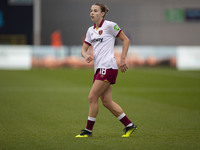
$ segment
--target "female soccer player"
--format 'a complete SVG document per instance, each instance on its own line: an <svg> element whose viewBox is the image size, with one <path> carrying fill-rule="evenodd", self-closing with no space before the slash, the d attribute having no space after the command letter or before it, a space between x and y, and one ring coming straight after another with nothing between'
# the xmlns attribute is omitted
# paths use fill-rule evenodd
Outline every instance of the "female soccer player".
<svg viewBox="0 0 200 150"><path fill-rule="evenodd" d="M114 56L114 48L115 38L118 37L123 42L123 46L120 63L119 64L119 69L124 73L128 68L125 61L125 57L126 57L129 45L129 40L122 30L119 27L116 23L109 21L103 19L108 11L107 6L103 4L99 3L92 4L90 15L91 19L94 23L94 26L92 26L88 29L85 40L82 47L81 53L85 60L89 63L94 60L94 66L95 72L93 81L93 85L91 89L88 97L89 101L89 114L86 128L80 134L75 137L87 137L92 136L92 131L98 112L98 98L100 98L103 104L114 116L118 118L125 127L125 134L121 137L129 137L130 135L137 127L134 123L131 122L125 114L120 106L112 100L112 84L115 84L118 72L118 68L116 60ZM93 48L94 57L87 53L89 46L92 46Z"/></svg>

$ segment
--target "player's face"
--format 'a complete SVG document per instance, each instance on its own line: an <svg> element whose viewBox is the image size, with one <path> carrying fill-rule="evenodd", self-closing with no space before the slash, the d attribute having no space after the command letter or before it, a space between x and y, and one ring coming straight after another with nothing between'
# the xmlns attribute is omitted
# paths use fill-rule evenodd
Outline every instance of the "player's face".
<svg viewBox="0 0 200 150"><path fill-rule="evenodd" d="M94 23L98 23L103 17L104 13L102 12L101 11L100 6L94 5L92 5L90 15L91 19Z"/></svg>

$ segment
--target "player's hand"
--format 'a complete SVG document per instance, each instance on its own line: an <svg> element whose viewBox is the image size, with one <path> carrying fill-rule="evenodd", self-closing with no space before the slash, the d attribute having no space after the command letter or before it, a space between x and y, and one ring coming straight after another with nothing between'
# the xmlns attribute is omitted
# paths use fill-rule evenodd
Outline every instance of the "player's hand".
<svg viewBox="0 0 200 150"><path fill-rule="evenodd" d="M119 64L119 69L122 71L120 72L125 72L128 68L125 62L125 60L121 60Z"/></svg>
<svg viewBox="0 0 200 150"><path fill-rule="evenodd" d="M91 55L87 55L85 58L86 62L89 63L92 61L93 61L93 57Z"/></svg>

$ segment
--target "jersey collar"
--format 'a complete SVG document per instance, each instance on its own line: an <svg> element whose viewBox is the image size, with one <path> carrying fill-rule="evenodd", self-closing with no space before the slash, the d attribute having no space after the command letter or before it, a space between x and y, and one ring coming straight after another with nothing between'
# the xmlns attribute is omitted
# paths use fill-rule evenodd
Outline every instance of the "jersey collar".
<svg viewBox="0 0 200 150"><path fill-rule="evenodd" d="M102 26L105 20L103 18L99 26L100 28ZM94 30L96 28L96 24L94 24Z"/></svg>

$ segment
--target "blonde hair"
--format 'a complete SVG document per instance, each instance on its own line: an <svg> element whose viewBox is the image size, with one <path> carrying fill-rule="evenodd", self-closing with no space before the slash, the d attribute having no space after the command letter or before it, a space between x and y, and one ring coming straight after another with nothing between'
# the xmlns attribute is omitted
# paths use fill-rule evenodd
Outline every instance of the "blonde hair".
<svg viewBox="0 0 200 150"><path fill-rule="evenodd" d="M96 5L100 7L101 11L101 12L105 12L105 15L102 17L106 17L104 16L108 13L109 9L105 4L101 3L96 3L92 5Z"/></svg>

